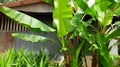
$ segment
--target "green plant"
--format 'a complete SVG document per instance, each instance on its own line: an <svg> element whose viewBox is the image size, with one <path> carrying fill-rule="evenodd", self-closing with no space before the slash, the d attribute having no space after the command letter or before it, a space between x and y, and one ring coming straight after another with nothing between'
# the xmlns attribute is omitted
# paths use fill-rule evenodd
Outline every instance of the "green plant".
<svg viewBox="0 0 120 67"><path fill-rule="evenodd" d="M32 35L15 33L11 34L15 37L25 40L33 42L41 42L49 40L53 42L58 45L61 49L60 51L64 54L65 62L65 66L68 67L81 67L82 65L82 61L81 63L83 56L85 59L85 57L88 53L89 52L93 52L92 65L92 67L101 67L115 67L114 61L109 53L110 48L108 48L107 44L113 39L119 39L120 35L119 33L120 31L120 23L118 22L116 22L112 23L114 15L115 16L119 16L120 14L119 10L120 10L119 6L119 1L113 0L104 0L106 1L99 0L95 0L95 2L93 6L88 6L89 3L86 3L89 1L83 0L51 0L54 1L53 18L53 23L56 30L42 23L36 19L33 18L29 16L19 12L6 7L2 7L0 10L2 13L26 27L27 27L31 30L39 33L44 32L52 32L56 33L57 36L60 42L60 43L55 42L55 40L49 38L36 35ZM74 11L73 10L71 4L72 1L75 4ZM90 18L85 18L88 16L90 16ZM46 1L49 2L49 0Z"/></svg>
<svg viewBox="0 0 120 67"><path fill-rule="evenodd" d="M36 55L33 51L30 51L26 53L25 52L26 50L21 49L19 50L9 49L5 55L0 55L0 67L48 67L49 65L49 55L44 53L41 49Z"/></svg>
<svg viewBox="0 0 120 67"><path fill-rule="evenodd" d="M117 29L113 29L114 26L115 28L116 21L113 25L112 23L113 17L115 13L118 17L120 15L116 14L116 10L120 8L117 8L120 6L119 3L120 2L112 1L107 0L107 1L96 0L93 6L91 7L88 6L87 1L83 1L75 0L75 4L76 2L79 7L83 12L84 13L82 17L82 18L86 18L85 17L84 15L89 15L92 17L87 20L84 20L89 22L86 22L85 23L83 19L75 21L73 21L77 23L75 25L73 22L75 29L74 28L75 32L75 35L77 31L78 32L77 35L79 34L79 36L86 40L87 40L87 42L91 45L90 48L92 47L92 51L94 52L93 54L93 58L92 63L93 61L92 67L96 67L98 63L98 66L101 67L115 67L115 66L112 59L110 54L109 53L109 49L107 45L107 44L111 39L118 38L120 35L118 33L120 30L118 26ZM92 23L97 24L96 26L92 25L94 24ZM92 18L92 22L91 20Z"/></svg>
<svg viewBox="0 0 120 67"><path fill-rule="evenodd" d="M118 53L120 56L120 48L118 48Z"/></svg>
<svg viewBox="0 0 120 67"><path fill-rule="evenodd" d="M0 3L5 3L17 1L18 0L0 0Z"/></svg>
<svg viewBox="0 0 120 67"><path fill-rule="evenodd" d="M120 67L120 56L118 55L113 55L112 57L114 61L114 62L116 65L116 67Z"/></svg>

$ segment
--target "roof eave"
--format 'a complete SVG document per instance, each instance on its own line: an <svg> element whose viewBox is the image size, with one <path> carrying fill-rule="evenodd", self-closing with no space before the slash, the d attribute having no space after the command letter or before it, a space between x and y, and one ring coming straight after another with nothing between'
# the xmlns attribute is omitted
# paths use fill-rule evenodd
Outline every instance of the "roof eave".
<svg viewBox="0 0 120 67"><path fill-rule="evenodd" d="M15 7L27 5L37 3L42 2L42 0L22 0L24 1L19 1L6 3L4 4L0 4L0 7L4 6L9 7Z"/></svg>

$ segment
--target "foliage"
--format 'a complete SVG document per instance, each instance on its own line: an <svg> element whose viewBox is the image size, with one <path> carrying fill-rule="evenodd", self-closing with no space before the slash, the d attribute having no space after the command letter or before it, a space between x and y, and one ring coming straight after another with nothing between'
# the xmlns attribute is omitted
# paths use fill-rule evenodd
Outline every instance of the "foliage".
<svg viewBox="0 0 120 67"><path fill-rule="evenodd" d="M30 16L24 14L15 10L9 9L11 8L3 7L2 7L0 11L4 13L4 14L12 19L22 25L30 29L31 30L32 30L38 33L43 32L54 32L55 30L54 29L50 27L38 20ZM33 42L37 42L49 40L50 39L45 37L39 36L37 38L37 35L21 34L16 33L15 35L15 33L12 35L18 37L16 38L21 38L21 39Z"/></svg>
<svg viewBox="0 0 120 67"><path fill-rule="evenodd" d="M53 0L45 0L43 1L51 4L53 4Z"/></svg>
<svg viewBox="0 0 120 67"><path fill-rule="evenodd" d="M89 4L87 0L44 0L48 2L53 2L54 7L53 12L53 23L56 30L48 26L40 21L22 13L6 7L2 7L0 10L2 13L26 27L27 27L33 31L41 33L42 32L52 32L56 34L60 42L61 43L54 42L56 41L52 39L50 40L61 47L61 49L60 51L64 54L65 62L66 62L65 65L67 67L82 67L82 58L86 56L89 52L93 52L93 54L92 67L101 67L115 67L115 64L113 60L111 55L109 53L110 48L108 48L107 44L113 39L119 39L120 35L119 33L120 31L120 23L115 21L114 23L113 21L113 17L116 16L120 16L120 11L119 13L120 7L119 0L118 1L114 0L104 0L106 1L100 0L95 0L95 3L91 6L89 6ZM45 41L50 39L45 37L40 36L21 34L16 33L18 34L13 34L13 36L21 39L33 42L40 42ZM71 4L72 3L76 5L73 8ZM87 18L85 18L89 16L91 17ZM75 9L74 11L72 10Z"/></svg>
<svg viewBox="0 0 120 67"><path fill-rule="evenodd" d="M68 32L70 28L70 21L72 17L72 7L70 5L71 1L70 0L54 0L54 8L53 15L54 21L53 19L54 24L57 29L57 35L58 37L62 37L68 34ZM64 3L62 2L64 1ZM61 3L62 3L62 4L61 5Z"/></svg>
<svg viewBox="0 0 120 67"><path fill-rule="evenodd" d="M52 39L50 39L46 37L35 35L26 34L18 33L14 33L11 35L17 38L29 41L34 42L43 42L51 40Z"/></svg>
<svg viewBox="0 0 120 67"><path fill-rule="evenodd" d="M15 10L11 10L11 9L6 7L2 7L0 11L4 13L4 14L12 19L17 22L26 27L27 27L32 30L36 32L43 32L41 31L46 32L54 32L55 30L54 29L50 27L38 20L32 17L22 13Z"/></svg>
<svg viewBox="0 0 120 67"><path fill-rule="evenodd" d="M29 51L25 52L27 51L22 49L18 50L10 49L5 53L7 54L0 55L0 67L48 67L49 63L48 64L49 59L49 55L45 54L41 49L36 55L33 51Z"/></svg>
<svg viewBox="0 0 120 67"><path fill-rule="evenodd" d="M0 3L5 3L17 1L19 0L0 0Z"/></svg>
<svg viewBox="0 0 120 67"><path fill-rule="evenodd" d="M118 54L120 55L120 47L118 50Z"/></svg>
<svg viewBox="0 0 120 67"><path fill-rule="evenodd" d="M96 62L98 61L97 65L98 64L98 66L100 66L101 67L102 66L102 67L115 67L114 63L114 64L112 59L109 53L109 48L107 47L107 43L112 39L119 37L120 35L118 33L119 32L119 28L116 29L116 30L114 29L114 31L113 30L109 30L109 32L107 34L106 31L107 31L107 29L111 28L111 26L109 26L109 28L106 27L111 24L112 25L112 20L115 13L115 10L111 10L114 9L116 6L113 6L112 4L114 3L116 3L117 6L120 6L118 5L119 4L119 2L115 2L115 1L108 1L108 0L105 1L101 1L101 0L98 1L98 0L95 1L94 5L92 7L88 7L88 5L86 4L87 3L87 1L85 2L85 1L82 1L81 2L77 0L74 1L77 3L81 10L82 10L84 13L89 15L96 20L95 21L93 20L93 21L90 21L92 23L94 21L95 23L99 24L97 26L93 26L94 25L88 24L88 26L86 28L88 29L88 27L92 26L92 29L90 28L93 33L87 31L85 31L85 29L82 30L79 30L76 32L81 33L81 36L79 36L87 40L90 44L92 46L93 44L97 46L97 49L95 48L96 50L93 50L93 51L96 51L94 52L95 54L98 57L98 60L93 60L93 63L95 61ZM110 8L111 6L112 5L112 9ZM91 39L91 38L95 38L95 39ZM84 23L84 24L87 24L87 23ZM79 26L82 26L82 25L79 25ZM92 29L95 31L92 31ZM82 20L82 22L84 21ZM86 34L86 36L84 34ZM87 13L90 12L90 13ZM78 22L78 21L75 21ZM81 29L81 28L78 28ZM94 63L93 66L94 66ZM103 6L105 6L103 7ZM96 14L96 13L98 13ZM115 25L113 24L113 25ZM93 58L93 59L95 59ZM84 5L84 6L83 6ZM80 23L80 22L79 23ZM98 26L98 27L97 27ZM84 31L83 30L84 30ZM83 35L82 34L83 34ZM84 35L84 36L83 36ZM86 38L87 37L87 38ZM96 67L96 66L95 67Z"/></svg>
<svg viewBox="0 0 120 67"><path fill-rule="evenodd" d="M113 55L112 57L114 61L114 62L116 65L116 67L120 67L120 56L118 55Z"/></svg>

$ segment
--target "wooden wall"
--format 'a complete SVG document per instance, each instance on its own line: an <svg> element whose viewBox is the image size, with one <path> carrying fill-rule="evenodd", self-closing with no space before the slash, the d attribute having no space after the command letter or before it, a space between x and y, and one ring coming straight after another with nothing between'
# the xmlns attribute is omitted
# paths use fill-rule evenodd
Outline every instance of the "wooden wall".
<svg viewBox="0 0 120 67"><path fill-rule="evenodd" d="M13 48L14 44L14 38L11 36L11 32L9 30L8 32L6 31L2 32L4 31L0 31L0 53L3 52L4 52L9 49L12 48Z"/></svg>

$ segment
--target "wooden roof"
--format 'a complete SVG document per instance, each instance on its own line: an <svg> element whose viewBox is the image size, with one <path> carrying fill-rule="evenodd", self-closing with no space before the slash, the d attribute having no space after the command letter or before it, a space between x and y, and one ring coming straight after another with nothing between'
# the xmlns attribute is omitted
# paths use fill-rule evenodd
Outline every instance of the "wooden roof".
<svg viewBox="0 0 120 67"><path fill-rule="evenodd" d="M0 7L4 6L8 7L21 11L29 12L42 13L48 13L52 12L52 6L51 5L46 3L41 0L23 0L21 1L11 2L3 4L0 4Z"/></svg>

